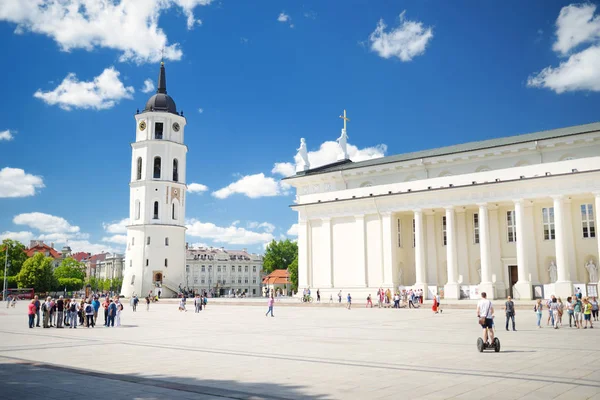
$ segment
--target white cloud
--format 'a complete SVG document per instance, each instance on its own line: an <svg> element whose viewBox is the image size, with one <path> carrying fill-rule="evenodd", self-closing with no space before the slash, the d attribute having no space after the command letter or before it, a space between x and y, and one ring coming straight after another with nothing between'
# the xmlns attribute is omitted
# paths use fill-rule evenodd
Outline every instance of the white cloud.
<svg viewBox="0 0 600 400"><path fill-rule="evenodd" d="M237 181L232 183L227 186L212 193L213 196L220 199L224 199L236 193L245 195L250 198L255 198L275 196L287 194L287 184L285 187L277 180L271 177L267 177L262 173L244 176Z"/></svg>
<svg viewBox="0 0 600 400"><path fill-rule="evenodd" d="M288 229L287 234L287 235L292 236L298 236L298 225L299 224L295 223Z"/></svg>
<svg viewBox="0 0 600 400"><path fill-rule="evenodd" d="M16 232L6 231L1 233L0 234L0 241L4 240L5 239L10 239L18 241L26 245L27 246L29 245L29 241L33 239L34 235L32 232L28 231L22 231Z"/></svg>
<svg viewBox="0 0 600 400"><path fill-rule="evenodd" d="M0 172L0 198L15 197L24 197L36 195L36 189L40 189L45 187L42 177L25 173L23 169L4 167Z"/></svg>
<svg viewBox="0 0 600 400"><path fill-rule="evenodd" d="M596 9L596 5L592 4L572 4L562 8L556 21L556 33L557 39L553 46L553 50L563 55L567 55L572 50L581 44L586 43L594 42L600 39L600 16L594 16Z"/></svg>
<svg viewBox="0 0 600 400"><path fill-rule="evenodd" d="M118 234L107 237L103 237L102 240L104 242L115 243L121 245L126 245L127 243L127 235Z"/></svg>
<svg viewBox="0 0 600 400"><path fill-rule="evenodd" d="M201 242L195 242L197 243L192 243L188 246L191 248L197 249L198 248L210 248L211 246L205 243Z"/></svg>
<svg viewBox="0 0 600 400"><path fill-rule="evenodd" d="M544 88L552 90L558 94L570 91L600 91L600 71L597 67L600 60L600 16L595 16L596 6L592 4L573 4L562 8L556 22L556 41L553 45L553 49L559 57L571 55L555 67L549 66L528 77L527 87ZM589 46L575 53L570 54L574 49L585 43Z"/></svg>
<svg viewBox="0 0 600 400"><path fill-rule="evenodd" d="M209 188L205 185L198 183L189 183L187 189L188 193L201 193L206 192Z"/></svg>
<svg viewBox="0 0 600 400"><path fill-rule="evenodd" d="M144 81L144 87L140 90L144 93L149 93L155 90L154 82L149 78Z"/></svg>
<svg viewBox="0 0 600 400"><path fill-rule="evenodd" d="M228 227L219 227L212 223L206 223L193 219L192 218L187 226L187 235L204 239L208 239L220 243L224 243L232 245L249 245L267 242L273 240L273 234L266 232L256 232L232 225Z"/></svg>
<svg viewBox="0 0 600 400"><path fill-rule="evenodd" d="M61 83L54 90L47 92L43 92L39 89L34 93L34 97L38 98L50 105L58 105L65 110L70 110L73 108L94 109L98 110L111 108L120 100L124 98L131 100L134 90L132 86L125 87L118 77L120 73L112 67L105 69L102 73L91 81L83 82L78 81L75 73L69 73Z"/></svg>
<svg viewBox="0 0 600 400"><path fill-rule="evenodd" d="M25 225L38 230L44 233L78 233L81 229L77 226L73 226L66 220L64 218L38 212L34 212L30 213L17 214L13 219L13 223L19 225Z"/></svg>
<svg viewBox="0 0 600 400"><path fill-rule="evenodd" d="M198 108L198 113L202 114L204 111L204 109L202 108Z"/></svg>
<svg viewBox="0 0 600 400"><path fill-rule="evenodd" d="M317 151L309 151L308 155L310 167L313 168L332 163L337 161L339 150L338 142L332 141L327 141L321 144ZM352 161L356 162L383 157L388 149L385 144L359 149L357 146L347 143L347 149L349 157ZM280 163L275 163L271 172L285 177L290 176L295 174L295 164L290 162L284 162ZM295 159L296 163L300 161L296 154Z"/></svg>
<svg viewBox="0 0 600 400"><path fill-rule="evenodd" d="M369 38L371 45L371 50L376 52L382 57L387 59L394 56L405 62L411 61L415 57L424 54L428 43L433 37L433 29L430 27L424 27L422 22L413 21L405 19L405 10L400 15L400 25L386 33L386 25L382 18L378 23L376 29L371 34Z"/></svg>
<svg viewBox="0 0 600 400"><path fill-rule="evenodd" d="M287 22L291 20L290 16L284 12L281 12L278 17L277 20L279 22Z"/></svg>
<svg viewBox="0 0 600 400"><path fill-rule="evenodd" d="M69 240L68 244L73 252L88 252L93 254L97 254L102 252L119 253L123 250L109 245L105 244L101 244L91 243L87 240Z"/></svg>
<svg viewBox="0 0 600 400"><path fill-rule="evenodd" d="M256 228L262 229L266 232L271 233L273 233L276 227L272 224L268 222L264 222L260 223L258 222L252 221L247 223L247 227L250 229L258 229Z"/></svg>
<svg viewBox="0 0 600 400"><path fill-rule="evenodd" d="M129 218L125 218L121 220L116 222L107 223L103 223L102 225L104 230L108 233L115 233L113 234L126 233L127 231L127 226L130 223Z"/></svg>
<svg viewBox="0 0 600 400"><path fill-rule="evenodd" d="M120 61L149 62L158 62L162 59L161 49L164 49L164 58L172 60L181 60L182 52L178 43L170 44L165 33L158 25L160 15L173 7L179 7L185 16L188 29L202 22L194 17L193 11L196 7L210 4L213 0L132 0L110 1L84 0L24 0L12 1L0 1L0 20L16 23L15 33L19 34L29 31L45 35L55 40L62 50L83 49L90 51L97 47L114 49L121 52Z"/></svg>
<svg viewBox="0 0 600 400"><path fill-rule="evenodd" d="M0 131L0 141L4 140L9 141L13 139L14 138L10 130L6 130L4 131Z"/></svg>

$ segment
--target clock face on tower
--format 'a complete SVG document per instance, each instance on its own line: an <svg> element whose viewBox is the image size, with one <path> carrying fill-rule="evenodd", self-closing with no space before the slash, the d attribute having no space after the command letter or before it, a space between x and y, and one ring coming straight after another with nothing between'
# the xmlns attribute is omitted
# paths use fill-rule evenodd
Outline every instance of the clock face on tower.
<svg viewBox="0 0 600 400"><path fill-rule="evenodd" d="M173 123L172 127L175 132L178 132L180 129L180 125L176 122L174 123Z"/></svg>
<svg viewBox="0 0 600 400"><path fill-rule="evenodd" d="M144 121L140 121L139 125L139 129L142 131L144 131L146 127L146 122Z"/></svg>

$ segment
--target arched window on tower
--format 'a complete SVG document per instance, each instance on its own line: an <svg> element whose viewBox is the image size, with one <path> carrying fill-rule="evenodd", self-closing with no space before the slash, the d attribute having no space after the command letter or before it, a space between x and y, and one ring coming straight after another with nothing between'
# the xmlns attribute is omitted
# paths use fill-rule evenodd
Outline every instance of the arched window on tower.
<svg viewBox="0 0 600 400"><path fill-rule="evenodd" d="M176 205L174 202L172 205L172 219L175 220L177 219Z"/></svg>
<svg viewBox="0 0 600 400"><path fill-rule="evenodd" d="M142 158L140 157L138 157L137 162L137 171L136 178L137 180L141 180L142 178Z"/></svg>
<svg viewBox="0 0 600 400"><path fill-rule="evenodd" d="M159 209L159 204L157 200L156 202L155 200L154 205L153 219L158 219Z"/></svg>
<svg viewBox="0 0 600 400"><path fill-rule="evenodd" d="M175 159L173 161L173 180L174 182L178 182L178 161L179 160Z"/></svg>
<svg viewBox="0 0 600 400"><path fill-rule="evenodd" d="M156 179L160 179L161 175L161 158L157 156L157 157L154 158L154 172L153 177Z"/></svg>
<svg viewBox="0 0 600 400"><path fill-rule="evenodd" d="M169 259L165 258L165 264L164 262L166 268L167 266L168 268L168 260Z"/></svg>

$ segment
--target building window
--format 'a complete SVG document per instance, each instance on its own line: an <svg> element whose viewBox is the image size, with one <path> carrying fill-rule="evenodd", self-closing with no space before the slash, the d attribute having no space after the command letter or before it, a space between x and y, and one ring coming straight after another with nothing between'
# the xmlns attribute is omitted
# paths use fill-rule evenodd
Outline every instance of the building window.
<svg viewBox="0 0 600 400"><path fill-rule="evenodd" d="M201 279L201 284L205 284L205 279Z"/></svg>
<svg viewBox="0 0 600 400"><path fill-rule="evenodd" d="M402 246L401 233L401 221L399 217L397 220L397 244L398 248L401 248Z"/></svg>
<svg viewBox="0 0 600 400"><path fill-rule="evenodd" d="M413 217L412 224L412 238L413 236L412 247L414 248L416 245L416 231L415 224L415 220Z"/></svg>
<svg viewBox="0 0 600 400"><path fill-rule="evenodd" d="M210 264L208 267L208 271L211 272L212 271L212 267Z"/></svg>
<svg viewBox="0 0 600 400"><path fill-rule="evenodd" d="M130 263L130 267L132 267L132 261L131 259L129 265Z"/></svg>
<svg viewBox="0 0 600 400"><path fill-rule="evenodd" d="M254 277L253 282L254 285L255 283L256 285L257 281Z"/></svg>
<svg viewBox="0 0 600 400"><path fill-rule="evenodd" d="M205 267L203 264L201 267L201 272L205 272Z"/></svg>
<svg viewBox="0 0 600 400"><path fill-rule="evenodd" d="M169 246L169 239L167 236L165 239L165 246Z"/></svg>
<svg viewBox="0 0 600 400"><path fill-rule="evenodd" d="M135 211L135 219L138 220L140 219L140 201L138 200L136 200Z"/></svg>
<svg viewBox="0 0 600 400"><path fill-rule="evenodd" d="M242 266L238 266L238 272L242 272Z"/></svg>
<svg viewBox="0 0 600 400"><path fill-rule="evenodd" d="M168 267L168 260L166 257L164 261L164 266L167 267Z"/></svg>
<svg viewBox="0 0 600 400"><path fill-rule="evenodd" d="M154 162L153 177L155 179L160 179L161 175L161 158L157 156L157 157L154 158Z"/></svg>
<svg viewBox="0 0 600 400"><path fill-rule="evenodd" d="M142 174L142 158L140 157L138 157L137 162L137 171L136 178L137 180L141 180Z"/></svg>
<svg viewBox="0 0 600 400"><path fill-rule="evenodd" d="M175 159L173 161L173 180L174 182L178 182L178 161L179 160Z"/></svg>
<svg viewBox="0 0 600 400"><path fill-rule="evenodd" d="M241 284L241 278L238 278L238 284Z"/></svg>
<svg viewBox="0 0 600 400"><path fill-rule="evenodd" d="M189 273L189 269L190 269L188 264L187 266L186 264L186 273Z"/></svg>
<svg viewBox="0 0 600 400"><path fill-rule="evenodd" d="M249 268L248 270L248 266L245 266L244 268L244 272L248 272Z"/></svg>
<svg viewBox="0 0 600 400"><path fill-rule="evenodd" d="M156 122L155 125L155 139L163 139L163 123L159 122Z"/></svg>
<svg viewBox="0 0 600 400"><path fill-rule="evenodd" d="M593 204L581 204L582 229L583 233L583 238L596 238L595 231L595 226L593 210Z"/></svg>
<svg viewBox="0 0 600 400"><path fill-rule="evenodd" d="M245 278L245 282L243 282L247 284L248 282L248 278Z"/></svg>
<svg viewBox="0 0 600 400"><path fill-rule="evenodd" d="M507 230L508 242L516 242L517 238L516 233L516 224L515 211L513 210L511 211L507 211Z"/></svg>
<svg viewBox="0 0 600 400"><path fill-rule="evenodd" d="M473 222L474 240L474 244L479 244L479 226L478 213L474 213L473 216Z"/></svg>
<svg viewBox="0 0 600 400"><path fill-rule="evenodd" d="M174 202L172 205L172 218L173 220L177 219L176 212L176 206Z"/></svg>
<svg viewBox="0 0 600 400"><path fill-rule="evenodd" d="M146 266L149 266L149 261L150 260L146 259Z"/></svg>
<svg viewBox="0 0 600 400"><path fill-rule="evenodd" d="M446 226L447 228L446 220L446 216L443 216L442 219L442 226L443 246L446 246L447 244L447 233Z"/></svg>
<svg viewBox="0 0 600 400"><path fill-rule="evenodd" d="M253 266L253 272L256 272L256 266Z"/></svg>
<svg viewBox="0 0 600 400"><path fill-rule="evenodd" d="M154 202L153 219L158 219L159 211L159 205L158 201L156 201Z"/></svg>
<svg viewBox="0 0 600 400"><path fill-rule="evenodd" d="M553 206L548 208L542 208L542 220L543 224L544 240L554 240L555 238L554 210Z"/></svg>
<svg viewBox="0 0 600 400"><path fill-rule="evenodd" d="M132 237L131 245L133 246L135 243L135 237Z"/></svg>
<svg viewBox="0 0 600 400"><path fill-rule="evenodd" d="M231 268L231 272L235 272L235 266L232 266Z"/></svg>
<svg viewBox="0 0 600 400"><path fill-rule="evenodd" d="M221 266L217 266L217 272L221 272Z"/></svg>
<svg viewBox="0 0 600 400"><path fill-rule="evenodd" d="M147 245L150 245L151 239L151 238L149 235L147 238Z"/></svg>

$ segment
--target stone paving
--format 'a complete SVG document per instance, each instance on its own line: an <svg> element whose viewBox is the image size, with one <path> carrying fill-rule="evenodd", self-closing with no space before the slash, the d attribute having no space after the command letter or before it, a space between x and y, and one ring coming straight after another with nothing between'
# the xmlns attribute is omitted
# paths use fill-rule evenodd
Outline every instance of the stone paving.
<svg viewBox="0 0 600 400"><path fill-rule="evenodd" d="M474 310L450 309L436 316L426 307L418 310L368 309L357 305L349 311L342 307L275 307L275 318L265 317L266 307L231 305L210 305L199 314L178 312L175 304L152 305L148 313L143 306L134 314L129 306L123 311L121 328L31 329L27 328L26 303L21 301L15 309L0 308L0 399L75 399L88 398L125 399L390 399L394 398L455 399L600 399L600 329L536 329L534 311L517 311L517 332L505 332L502 312L497 312L497 332L502 342L502 352L478 353L475 344L480 333Z"/></svg>

